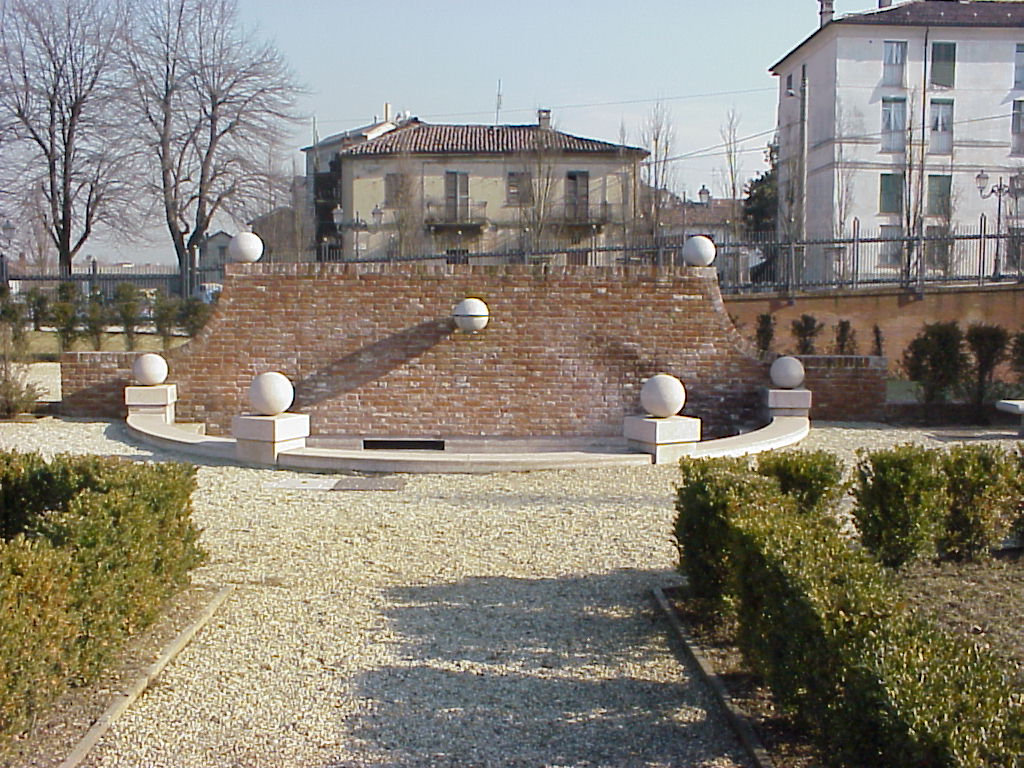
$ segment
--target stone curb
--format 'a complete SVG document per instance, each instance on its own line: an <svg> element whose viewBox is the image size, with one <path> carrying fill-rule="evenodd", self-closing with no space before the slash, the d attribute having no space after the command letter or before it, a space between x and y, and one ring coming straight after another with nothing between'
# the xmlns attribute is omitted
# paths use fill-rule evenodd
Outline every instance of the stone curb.
<svg viewBox="0 0 1024 768"><path fill-rule="evenodd" d="M226 586L219 591L192 624L185 628L163 651L160 656L135 682L128 691L113 702L60 765L59 768L77 768L110 727L144 692L163 670L184 648L222 605L233 590L234 586Z"/></svg>
<svg viewBox="0 0 1024 768"><path fill-rule="evenodd" d="M688 659L693 663L721 706L727 720L756 768L775 768L772 760L752 725L748 714L733 702L723 683L701 651L699 646L682 624L669 603L663 588L653 588L652 594L655 601L667 619L672 630L679 639Z"/></svg>

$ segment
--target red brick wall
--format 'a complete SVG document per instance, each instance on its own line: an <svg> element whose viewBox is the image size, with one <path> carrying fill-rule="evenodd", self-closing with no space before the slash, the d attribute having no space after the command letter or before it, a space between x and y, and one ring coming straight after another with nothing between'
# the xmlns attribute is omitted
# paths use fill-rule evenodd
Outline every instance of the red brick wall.
<svg viewBox="0 0 1024 768"><path fill-rule="evenodd" d="M227 433L232 416L247 410L246 389L254 374L275 369L287 375L297 387L294 410L311 414L314 434L427 436L620 436L623 416L638 412L640 379L665 370L683 379L688 391L686 414L702 416L707 435L726 434L755 419L759 408L758 390L768 383L767 366L755 359L725 313L713 268L566 268L469 266L261 264L230 267L218 308L205 330L188 345L168 353L169 381L179 384L178 420L206 421L211 433ZM127 382L131 356L106 354L78 353L62 358L66 402L71 413L112 416L111 397ZM466 296L478 296L490 306L491 320L485 331L471 336L453 331L451 307Z"/></svg>
<svg viewBox="0 0 1024 768"><path fill-rule="evenodd" d="M885 358L861 356L800 356L806 371L805 386L812 391L811 419L841 421L882 421L885 417L886 375Z"/></svg>

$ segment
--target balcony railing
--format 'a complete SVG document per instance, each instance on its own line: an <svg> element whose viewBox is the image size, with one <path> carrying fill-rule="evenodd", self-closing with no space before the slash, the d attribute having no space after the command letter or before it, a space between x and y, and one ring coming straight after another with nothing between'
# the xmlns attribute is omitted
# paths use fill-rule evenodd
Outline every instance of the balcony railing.
<svg viewBox="0 0 1024 768"><path fill-rule="evenodd" d="M559 215L554 216L558 223L566 225L602 225L616 220L616 213L620 214L620 222L622 208L621 204L617 205L605 202L584 206L567 201Z"/></svg>
<svg viewBox="0 0 1024 768"><path fill-rule="evenodd" d="M486 201L462 200L458 201L442 200L427 200L425 204L424 221L428 226L482 226L486 221Z"/></svg>

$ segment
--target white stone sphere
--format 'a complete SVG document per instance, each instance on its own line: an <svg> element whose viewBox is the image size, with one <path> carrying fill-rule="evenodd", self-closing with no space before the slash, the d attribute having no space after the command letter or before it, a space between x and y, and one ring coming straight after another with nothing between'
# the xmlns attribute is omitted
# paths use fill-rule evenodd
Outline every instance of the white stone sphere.
<svg viewBox="0 0 1024 768"><path fill-rule="evenodd" d="M251 232L240 232L232 238L227 249L227 255L229 260L236 263L253 263L259 260L263 254L264 245L259 236Z"/></svg>
<svg viewBox="0 0 1024 768"><path fill-rule="evenodd" d="M689 238L685 243L682 250L683 259L686 264L690 266L710 266L716 257L716 247L713 241L707 237L702 235L698 235Z"/></svg>
<svg viewBox="0 0 1024 768"><path fill-rule="evenodd" d="M285 412L292 403L294 398L294 387L288 378L279 372L265 372L254 377L249 387L248 394L250 403L257 414L269 416L277 415Z"/></svg>
<svg viewBox="0 0 1024 768"><path fill-rule="evenodd" d="M673 416L680 412L685 404L686 394L684 386L679 379L669 374L661 373L653 376L645 381L641 388L640 398L643 409L652 416L663 418Z"/></svg>
<svg viewBox="0 0 1024 768"><path fill-rule="evenodd" d="M485 302L476 298L466 298L458 303L453 310L453 318L458 328L465 332L475 332L485 328L489 320L489 310Z"/></svg>
<svg viewBox="0 0 1024 768"><path fill-rule="evenodd" d="M798 387L803 383L805 376L804 366L798 358L790 356L783 356L776 359L772 364L770 370L770 377L772 382L776 387L784 389L793 389Z"/></svg>
<svg viewBox="0 0 1024 768"><path fill-rule="evenodd" d="M137 383L144 386L151 386L163 384L168 374L168 364L161 355L154 353L147 353L137 357L134 361L132 367L133 376Z"/></svg>

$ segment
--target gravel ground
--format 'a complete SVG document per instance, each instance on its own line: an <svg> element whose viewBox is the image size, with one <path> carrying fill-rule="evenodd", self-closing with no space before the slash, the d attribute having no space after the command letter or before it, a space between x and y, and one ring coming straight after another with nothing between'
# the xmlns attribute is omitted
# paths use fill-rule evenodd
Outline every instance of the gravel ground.
<svg viewBox="0 0 1024 768"><path fill-rule="evenodd" d="M193 576L201 586L237 585L230 600L143 697L118 721L85 764L93 766L574 766L746 766L744 757L705 688L679 663L648 597L652 586L676 583L671 531L674 466L471 476L409 476L400 491L285 490L271 487L292 473L202 464L194 512L211 558ZM0 446L22 450L92 452L148 459L178 458L131 445L121 424L46 418L34 424L0 424ZM857 446L875 447L909 439L938 444L955 439L1012 439L1007 430L893 430L874 425L817 425L803 447L835 449L851 460Z"/></svg>

